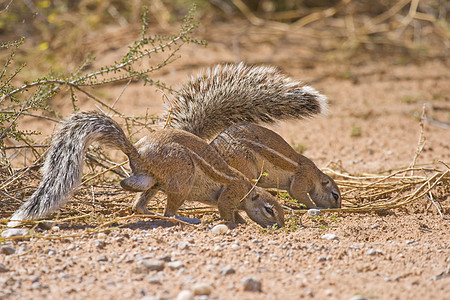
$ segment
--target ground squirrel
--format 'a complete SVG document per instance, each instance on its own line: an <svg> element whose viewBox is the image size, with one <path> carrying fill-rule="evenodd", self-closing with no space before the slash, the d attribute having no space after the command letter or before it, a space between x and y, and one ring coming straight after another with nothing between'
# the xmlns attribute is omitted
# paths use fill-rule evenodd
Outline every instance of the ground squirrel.
<svg viewBox="0 0 450 300"><path fill-rule="evenodd" d="M108 116L92 113L78 113L71 116L54 135L51 148L45 159L42 182L29 200L22 205L12 216L8 226L15 227L23 220L42 218L56 210L66 203L74 189L80 184L83 160L87 147L94 142L120 150L128 156L133 175L120 183L124 189L143 192L136 200L133 206L138 213L150 213L145 206L159 189L167 193L167 203L164 216L177 216L177 210L187 199L217 206L221 217L233 223L245 222L237 211L244 210L251 219L263 227L275 225L284 227L284 215L282 207L271 194L259 187L255 187L251 182L238 171L228 166L220 156L207 142L188 132L174 129L163 129L150 133L133 146L117 123Z"/></svg>
<svg viewBox="0 0 450 300"><path fill-rule="evenodd" d="M173 127L191 132L205 139L215 138L210 142L229 165L240 171L249 178L256 178L261 171L268 173L257 182L259 186L269 188L280 188L288 191L291 196L308 207L337 208L341 206L340 191L333 179L319 170L311 160L295 152L290 145L274 132L254 124L261 123L270 123L276 120L310 117L316 114L325 114L327 109L327 98L311 87L299 81L293 80L273 67L251 66L241 64L218 65L199 74L182 87L171 102L168 114Z"/></svg>

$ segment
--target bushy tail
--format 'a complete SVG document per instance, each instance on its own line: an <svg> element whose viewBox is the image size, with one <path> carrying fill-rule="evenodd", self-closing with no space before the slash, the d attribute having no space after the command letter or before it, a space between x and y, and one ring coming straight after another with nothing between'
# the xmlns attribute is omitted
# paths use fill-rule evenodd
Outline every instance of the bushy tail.
<svg viewBox="0 0 450 300"><path fill-rule="evenodd" d="M172 126L179 129L185 130L203 138L211 138L230 125L238 123L269 123L279 120L310 117L316 114L326 114L327 98L311 87L299 81L295 81L272 67L250 66L241 63L239 64L218 65L194 77L178 91L177 97L171 101L169 116Z"/></svg>
<svg viewBox="0 0 450 300"><path fill-rule="evenodd" d="M72 194L73 190L81 183L83 161L87 147L94 142L99 142L104 145L122 150L131 160L139 158L136 150L117 123L109 117L91 112L89 113L78 113L71 116L54 135L51 147L46 157L42 171L43 178L39 186L28 201L21 206L12 216L8 226L12 227L20 225L20 220L36 219L44 217L64 205Z"/></svg>

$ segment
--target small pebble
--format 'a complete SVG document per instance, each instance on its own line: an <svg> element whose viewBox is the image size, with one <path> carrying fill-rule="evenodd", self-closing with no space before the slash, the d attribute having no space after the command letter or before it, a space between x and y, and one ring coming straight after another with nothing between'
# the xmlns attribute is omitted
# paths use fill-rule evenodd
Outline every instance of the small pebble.
<svg viewBox="0 0 450 300"><path fill-rule="evenodd" d="M366 253L367 255L374 256L378 254L382 254L382 251L379 249L370 249L366 251Z"/></svg>
<svg viewBox="0 0 450 300"><path fill-rule="evenodd" d="M35 275L31 275L29 278L29 280L33 283L39 281L40 277L39 279L39 276Z"/></svg>
<svg viewBox="0 0 450 300"><path fill-rule="evenodd" d="M160 260L142 260L140 264L150 271L160 271L164 269L164 262Z"/></svg>
<svg viewBox="0 0 450 300"><path fill-rule="evenodd" d="M172 261L167 263L168 267L174 270L180 269L184 267L184 263L181 261Z"/></svg>
<svg viewBox="0 0 450 300"><path fill-rule="evenodd" d="M51 229L53 231L59 231L60 229L60 227L58 226L52 226Z"/></svg>
<svg viewBox="0 0 450 300"><path fill-rule="evenodd" d="M243 289L244 291L261 292L262 290L261 280L259 278L251 276L246 276L248 277L244 277L241 282L243 286Z"/></svg>
<svg viewBox="0 0 450 300"><path fill-rule="evenodd" d="M19 249L15 252L19 255L23 255L24 254L32 248L28 245L21 245Z"/></svg>
<svg viewBox="0 0 450 300"><path fill-rule="evenodd" d="M209 295L211 294L213 289L211 285L207 283L198 283L193 286L193 294L197 296L200 295Z"/></svg>
<svg viewBox="0 0 450 300"><path fill-rule="evenodd" d="M107 236L105 233L101 232L100 231L97 235L97 238L102 239L106 238Z"/></svg>
<svg viewBox="0 0 450 300"><path fill-rule="evenodd" d="M4 264L0 263L0 273L8 272L9 270Z"/></svg>
<svg viewBox="0 0 450 300"><path fill-rule="evenodd" d="M365 300L368 299L364 296L360 294L358 294L353 296L348 300Z"/></svg>
<svg viewBox="0 0 450 300"><path fill-rule="evenodd" d="M229 266L226 266L222 268L220 273L223 275L227 275L236 273L236 272L233 267Z"/></svg>
<svg viewBox="0 0 450 300"><path fill-rule="evenodd" d="M24 236L28 233L28 229L18 228L13 228L5 230L4 230L1 235L1 237L6 238L20 236Z"/></svg>
<svg viewBox="0 0 450 300"><path fill-rule="evenodd" d="M149 276L146 278L147 282L148 282L152 284L161 284L161 278L157 276Z"/></svg>
<svg viewBox="0 0 450 300"><path fill-rule="evenodd" d="M106 245L107 244L103 241L99 240L95 240L94 243L95 247L99 249L103 249Z"/></svg>
<svg viewBox="0 0 450 300"><path fill-rule="evenodd" d="M310 216L319 216L323 213L318 209L310 209L307 211Z"/></svg>
<svg viewBox="0 0 450 300"><path fill-rule="evenodd" d="M206 265L206 270L209 271L215 271L216 269L217 268L213 265Z"/></svg>
<svg viewBox="0 0 450 300"><path fill-rule="evenodd" d="M102 254L97 258L98 263L99 262L104 262L108 261L108 259L106 255Z"/></svg>
<svg viewBox="0 0 450 300"><path fill-rule="evenodd" d="M176 300L193 300L194 298L194 294L189 290L183 290L177 295Z"/></svg>
<svg viewBox="0 0 450 300"><path fill-rule="evenodd" d="M240 248L238 244L232 244L231 247L232 250L236 251L240 249Z"/></svg>
<svg viewBox="0 0 450 300"><path fill-rule="evenodd" d="M376 255L376 251L374 249L370 249L368 250L367 250L366 254L372 256Z"/></svg>
<svg viewBox="0 0 450 300"><path fill-rule="evenodd" d="M158 296L145 296L141 298L139 299L141 300L158 300L162 299Z"/></svg>
<svg viewBox="0 0 450 300"><path fill-rule="evenodd" d="M183 250L188 249L189 247L188 243L184 242L180 242L178 245L178 249Z"/></svg>
<svg viewBox="0 0 450 300"><path fill-rule="evenodd" d="M134 259L132 258L127 258L123 261L128 264L134 262Z"/></svg>
<svg viewBox="0 0 450 300"><path fill-rule="evenodd" d="M1 254L10 255L14 254L16 252L14 248L6 246L4 246L0 248L0 252Z"/></svg>
<svg viewBox="0 0 450 300"><path fill-rule="evenodd" d="M169 262L171 261L171 256L167 255L163 255L158 258L158 259L162 261Z"/></svg>
<svg viewBox="0 0 450 300"><path fill-rule="evenodd" d="M334 234L328 233L326 234L325 234L320 238L327 240L338 240L338 236Z"/></svg>
<svg viewBox="0 0 450 300"><path fill-rule="evenodd" d="M219 224L215 226L211 229L211 231L212 233L217 235L222 234L223 234L227 233L228 229L229 228L225 225L223 224Z"/></svg>
<svg viewBox="0 0 450 300"><path fill-rule="evenodd" d="M47 230L51 230L53 226L58 226L53 224L55 223L51 222L39 222L37 228L39 229L47 231Z"/></svg>
<svg viewBox="0 0 450 300"><path fill-rule="evenodd" d="M31 288L34 289L40 289L41 287L41 283L39 282L34 282L33 284L32 282Z"/></svg>

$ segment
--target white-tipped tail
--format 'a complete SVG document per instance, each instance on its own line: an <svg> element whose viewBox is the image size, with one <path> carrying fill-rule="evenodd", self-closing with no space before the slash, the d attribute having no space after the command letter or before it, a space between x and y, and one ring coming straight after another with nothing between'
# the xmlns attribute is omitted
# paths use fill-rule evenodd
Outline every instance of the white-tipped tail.
<svg viewBox="0 0 450 300"><path fill-rule="evenodd" d="M54 136L51 147L46 157L42 171L43 175L42 181L37 189L32 195L29 200L22 205L12 216L8 226L11 227L19 226L22 221L41 218L46 216L64 205L81 182L82 168L85 152L88 146L93 142L97 141L104 145L110 146L121 150L130 157L138 157L137 151L128 140L122 130L115 121L108 117L95 113L78 113L71 117Z"/></svg>
<svg viewBox="0 0 450 300"><path fill-rule="evenodd" d="M306 94L308 94L313 95L320 107L319 111L321 115L325 116L328 115L328 100L326 96L318 92L317 90L310 86L306 85L302 87Z"/></svg>

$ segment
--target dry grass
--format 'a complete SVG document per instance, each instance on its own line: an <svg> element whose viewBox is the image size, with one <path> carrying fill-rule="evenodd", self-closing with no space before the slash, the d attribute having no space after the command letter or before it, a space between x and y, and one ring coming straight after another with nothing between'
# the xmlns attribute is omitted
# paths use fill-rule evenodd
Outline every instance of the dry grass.
<svg viewBox="0 0 450 300"><path fill-rule="evenodd" d="M417 166L411 166L395 170L382 171L377 174L351 174L347 172L337 163L330 164L324 171L334 177L341 190L343 203L342 209L327 209L322 211L344 213L375 212L404 207L419 201L427 200L430 206L434 205L444 219L450 208L444 205L450 193L450 168L445 162L440 162L432 164ZM143 216L133 215L130 207L135 195L119 189L117 174L112 175L111 170L122 167L126 162L109 166L90 163L88 168L92 171L85 175L82 186L76 194L70 204L63 208L52 221L47 220L29 222L34 226L44 222L85 223L89 227L84 234L92 232L99 232L108 228L113 225L118 226L131 219L151 218L156 219L168 219L160 216ZM0 202L0 215L2 227L6 224L8 218L35 189L39 181L38 169L39 159L34 165L9 174L5 172L0 174L0 196L5 199ZM185 208L180 210L180 215L201 217L207 214L213 214L217 213L216 209L189 203ZM165 204L164 194L159 193L149 205L149 210L161 213ZM291 202L284 200L287 214L304 214L306 210L293 206ZM181 221L170 219L174 222L186 224Z"/></svg>
<svg viewBox="0 0 450 300"><path fill-rule="evenodd" d="M346 212L366 212L392 209L407 205L426 196L435 199L445 200L446 195L450 192L450 170L448 166L443 163L435 165L431 164L426 166L386 171L379 174L371 174L353 175L328 168L325 170L339 179L335 180L342 190L343 208L339 211Z"/></svg>
<svg viewBox="0 0 450 300"><path fill-rule="evenodd" d="M383 57L389 55L405 62L413 59L434 58L447 59L450 46L450 36L447 7L441 2L431 0L425 1L414 0L386 1L382 2L342 0L333 6L331 1L321 8L315 7L309 9L305 7L288 11L251 11L242 0L233 0L234 4L253 27L249 28L249 33L244 37L252 39L259 36L259 42L267 42L283 39L286 35L297 37L301 40L308 39L308 46L302 44L302 49L309 48L314 51L309 55L319 60L321 55L314 55L315 51L326 52L335 59L340 59L346 61L363 61L369 56L378 56Z"/></svg>

